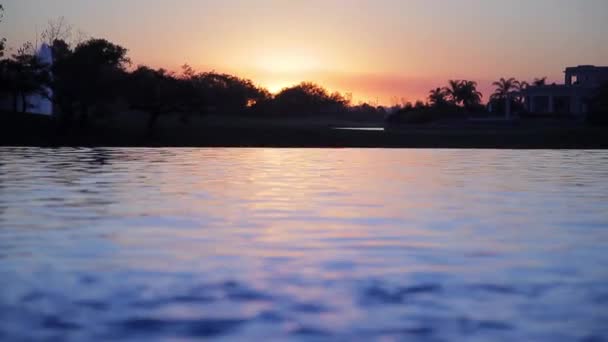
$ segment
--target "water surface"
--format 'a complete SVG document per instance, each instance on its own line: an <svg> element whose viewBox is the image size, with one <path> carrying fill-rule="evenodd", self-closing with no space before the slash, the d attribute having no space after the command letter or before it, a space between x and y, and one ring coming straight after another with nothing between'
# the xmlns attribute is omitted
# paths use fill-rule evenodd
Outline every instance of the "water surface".
<svg viewBox="0 0 608 342"><path fill-rule="evenodd" d="M383 150L331 149L326 150L270 149L68 149L0 148L0 340L198 340L209 337L231 340L542 341L606 341L608 333L608 151Z"/></svg>

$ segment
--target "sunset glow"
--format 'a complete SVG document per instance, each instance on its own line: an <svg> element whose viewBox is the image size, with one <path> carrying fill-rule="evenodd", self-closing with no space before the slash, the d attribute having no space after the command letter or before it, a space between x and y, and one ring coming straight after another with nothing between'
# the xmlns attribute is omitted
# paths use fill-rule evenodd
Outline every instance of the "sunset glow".
<svg viewBox="0 0 608 342"><path fill-rule="evenodd" d="M0 341L162 341L185 340L274 341L608 341L608 252L608 0L0 0Z"/></svg>
<svg viewBox="0 0 608 342"><path fill-rule="evenodd" d="M176 70L186 62L198 69L226 72L249 78L273 92L302 81L314 81L330 89L352 94L355 101L376 101L387 104L403 99L412 101L425 98L429 89L445 84L446 80L465 78L477 81L487 100L491 82L504 76L527 80L548 75L550 82L562 80L564 66L584 64L607 64L608 48L604 35L608 30L608 3L604 0L571 1L567 0L509 1L466 0L433 2L418 0L347 1L343 0L321 1L235 0L217 1L179 0L172 2L157 0L101 1L89 0L6 0L4 28L10 46L15 47L25 41L35 41L36 33L51 19L63 16L76 29L96 37L103 37L127 47L133 62Z"/></svg>

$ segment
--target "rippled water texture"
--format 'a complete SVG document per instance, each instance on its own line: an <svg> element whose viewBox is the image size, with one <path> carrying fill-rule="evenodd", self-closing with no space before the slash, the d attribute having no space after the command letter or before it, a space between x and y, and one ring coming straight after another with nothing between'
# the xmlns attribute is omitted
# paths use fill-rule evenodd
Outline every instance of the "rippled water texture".
<svg viewBox="0 0 608 342"><path fill-rule="evenodd" d="M46 149L0 148L0 340L195 340L213 336L228 340L287 340L522 341L607 341L608 329L608 151L350 150L214 149Z"/></svg>

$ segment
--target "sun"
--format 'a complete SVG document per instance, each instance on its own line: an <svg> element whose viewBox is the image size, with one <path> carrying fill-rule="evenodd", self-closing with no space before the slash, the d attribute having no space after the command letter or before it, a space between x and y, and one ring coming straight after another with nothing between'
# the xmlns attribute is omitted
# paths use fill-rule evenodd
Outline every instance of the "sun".
<svg viewBox="0 0 608 342"><path fill-rule="evenodd" d="M266 88L269 92L273 94L277 94L283 90L284 89L292 86L296 84L298 82L296 81L291 82L287 81L271 81L266 84Z"/></svg>
<svg viewBox="0 0 608 342"><path fill-rule="evenodd" d="M249 66L253 77L272 94L277 94L284 89L298 84L304 81L309 81L316 78L319 72L323 69L324 61L316 50L299 47L283 48L272 48L268 47L252 54L252 56Z"/></svg>
<svg viewBox="0 0 608 342"><path fill-rule="evenodd" d="M265 54L258 57L256 62L256 66L261 69L272 72L284 74L287 73L300 73L319 69L321 66L321 61L313 56L312 54L303 52L294 52L290 53L287 52L283 53Z"/></svg>

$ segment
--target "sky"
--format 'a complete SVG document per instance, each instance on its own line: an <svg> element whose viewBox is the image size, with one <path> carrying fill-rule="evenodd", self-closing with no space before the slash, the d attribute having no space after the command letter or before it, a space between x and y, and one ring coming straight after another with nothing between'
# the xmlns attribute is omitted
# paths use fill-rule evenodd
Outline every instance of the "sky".
<svg viewBox="0 0 608 342"><path fill-rule="evenodd" d="M426 98L429 90L445 84L450 79L477 80L486 100L492 92L491 83L501 77L514 77L524 80L547 76L551 82L563 82L563 68L583 64L608 65L608 0L257 0L0 0L5 8L5 19L0 25L0 36L7 37L9 46L15 47L26 41L35 41L36 33L42 31L49 20L63 16L77 31L96 38L104 38L128 48L133 63L176 70L186 62L199 71L225 72L248 78L274 92L302 81L316 82L329 89L351 94L356 101L368 101L386 105Z"/></svg>

